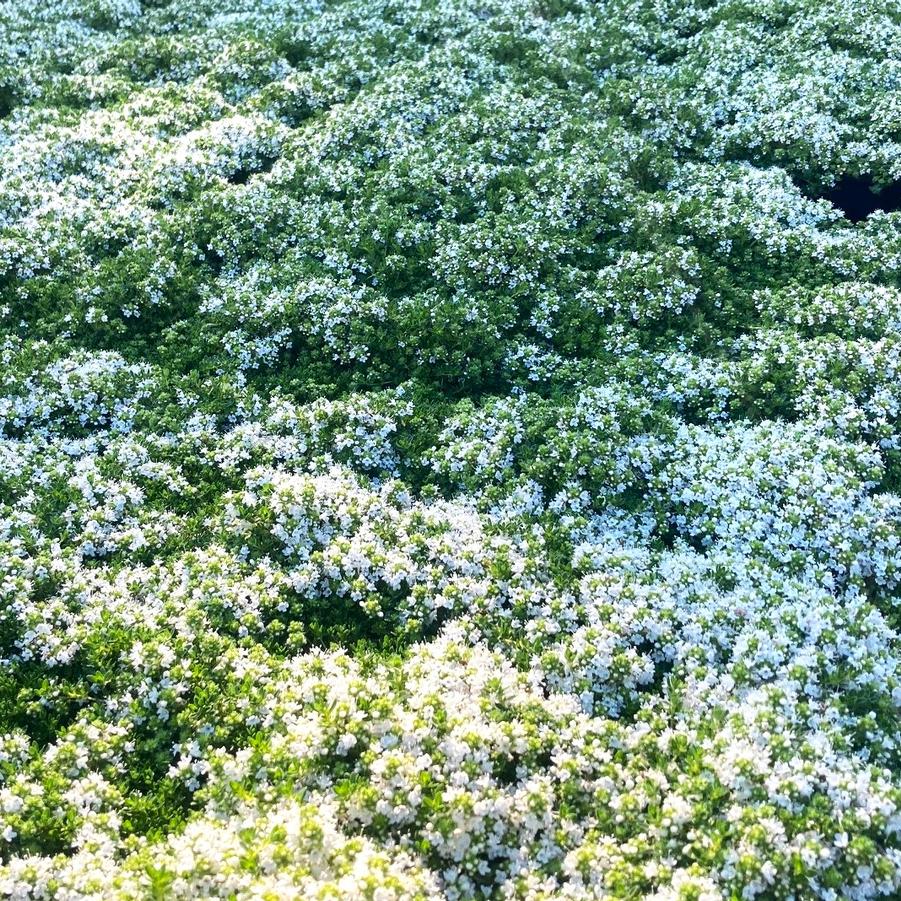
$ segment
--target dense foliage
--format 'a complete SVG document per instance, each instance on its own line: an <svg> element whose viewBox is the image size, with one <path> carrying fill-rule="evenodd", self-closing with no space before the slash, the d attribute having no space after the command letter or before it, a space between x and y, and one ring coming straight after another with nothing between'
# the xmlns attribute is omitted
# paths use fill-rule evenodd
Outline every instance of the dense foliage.
<svg viewBox="0 0 901 901"><path fill-rule="evenodd" d="M901 11L892 0L3 0L0 20L0 897L19 899L317 898L326 899L859 899L901 897L901 212L847 216L832 203L849 183L875 192L901 181Z"/></svg>

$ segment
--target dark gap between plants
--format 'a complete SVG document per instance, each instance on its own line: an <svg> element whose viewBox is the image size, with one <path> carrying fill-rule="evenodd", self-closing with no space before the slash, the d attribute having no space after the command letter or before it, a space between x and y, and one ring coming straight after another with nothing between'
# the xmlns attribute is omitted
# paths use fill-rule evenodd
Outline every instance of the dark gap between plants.
<svg viewBox="0 0 901 901"><path fill-rule="evenodd" d="M846 176L839 179L832 187L827 189L817 196L827 200L843 212L846 218L852 222L861 222L876 210L891 212L901 209L901 182L896 182L879 189L870 175L863 176Z"/></svg>

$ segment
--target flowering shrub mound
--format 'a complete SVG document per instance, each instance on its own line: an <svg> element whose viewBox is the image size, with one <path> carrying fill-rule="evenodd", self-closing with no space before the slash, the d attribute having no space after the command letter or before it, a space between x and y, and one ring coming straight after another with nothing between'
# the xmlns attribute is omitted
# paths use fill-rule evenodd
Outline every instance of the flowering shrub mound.
<svg viewBox="0 0 901 901"><path fill-rule="evenodd" d="M834 901L901 898L901 13L890 0L191 0L11 0L0 6L0 899L221 899Z"/></svg>

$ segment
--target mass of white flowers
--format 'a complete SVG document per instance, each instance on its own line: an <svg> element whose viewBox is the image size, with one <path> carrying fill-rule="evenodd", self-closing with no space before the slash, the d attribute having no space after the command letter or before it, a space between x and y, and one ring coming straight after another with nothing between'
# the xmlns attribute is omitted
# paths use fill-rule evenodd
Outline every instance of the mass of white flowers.
<svg viewBox="0 0 901 901"><path fill-rule="evenodd" d="M857 901L901 898L901 7L884 0L0 0L0 898L12 901L314 901Z"/></svg>

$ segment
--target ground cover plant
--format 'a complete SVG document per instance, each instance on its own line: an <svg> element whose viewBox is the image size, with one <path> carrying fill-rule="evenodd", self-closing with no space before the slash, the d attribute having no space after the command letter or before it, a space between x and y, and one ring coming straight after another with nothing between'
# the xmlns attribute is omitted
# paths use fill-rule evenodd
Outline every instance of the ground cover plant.
<svg viewBox="0 0 901 901"><path fill-rule="evenodd" d="M7 0L0 2L0 896L15 899L637 899L708 901L901 898L901 211L901 10L888 0Z"/></svg>

